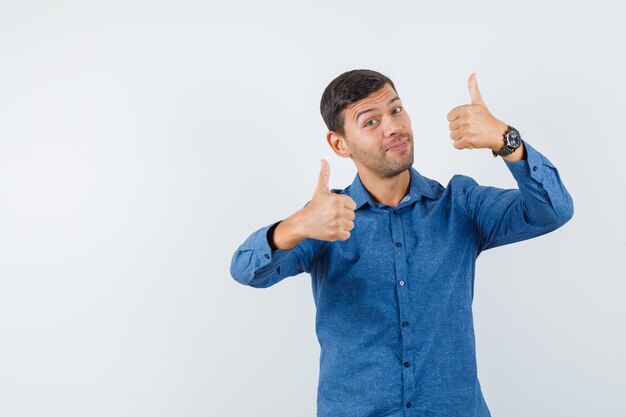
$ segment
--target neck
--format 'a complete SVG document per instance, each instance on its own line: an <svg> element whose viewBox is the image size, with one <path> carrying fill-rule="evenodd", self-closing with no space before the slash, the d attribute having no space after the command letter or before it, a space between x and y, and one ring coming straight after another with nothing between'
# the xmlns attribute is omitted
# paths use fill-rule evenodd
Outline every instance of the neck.
<svg viewBox="0 0 626 417"><path fill-rule="evenodd" d="M410 183L410 173L408 169L393 177L387 178L380 178L366 170L359 171L359 176L364 186L374 202L390 206L394 208L398 206L400 202L409 191Z"/></svg>

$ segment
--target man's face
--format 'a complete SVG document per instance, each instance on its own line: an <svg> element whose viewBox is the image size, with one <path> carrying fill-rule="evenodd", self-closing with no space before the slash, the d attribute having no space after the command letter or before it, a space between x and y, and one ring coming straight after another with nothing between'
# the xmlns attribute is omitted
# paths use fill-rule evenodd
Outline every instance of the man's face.
<svg viewBox="0 0 626 417"><path fill-rule="evenodd" d="M379 178L387 178L395 176L406 170L413 165L414 159L413 135L410 118L393 88L388 83L384 87L367 97L354 103L344 109L344 137L347 150L351 153L359 171L364 168L370 171ZM393 149L392 147L403 142L407 143L398 149Z"/></svg>

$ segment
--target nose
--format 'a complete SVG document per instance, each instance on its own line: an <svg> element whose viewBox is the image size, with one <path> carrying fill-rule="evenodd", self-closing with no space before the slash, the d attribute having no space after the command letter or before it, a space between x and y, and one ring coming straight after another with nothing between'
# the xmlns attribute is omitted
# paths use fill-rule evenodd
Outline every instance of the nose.
<svg viewBox="0 0 626 417"><path fill-rule="evenodd" d="M391 117L384 117L382 121L383 125L383 131L385 136L391 136L401 131L403 126L402 125L399 120L395 119Z"/></svg>

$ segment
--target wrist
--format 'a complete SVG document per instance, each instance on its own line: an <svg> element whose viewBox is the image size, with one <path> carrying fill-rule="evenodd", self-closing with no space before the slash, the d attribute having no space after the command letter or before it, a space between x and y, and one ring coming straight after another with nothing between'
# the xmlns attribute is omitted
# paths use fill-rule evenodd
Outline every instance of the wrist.
<svg viewBox="0 0 626 417"><path fill-rule="evenodd" d="M526 159L526 150L524 146L524 142L522 141L519 148L518 147L515 151L508 155L501 157L504 159L509 162L515 162Z"/></svg>
<svg viewBox="0 0 626 417"><path fill-rule="evenodd" d="M301 241L305 238L301 228L300 222L298 220L298 213L297 213L281 221L276 227L273 234L273 240L274 246L278 249L291 249L297 245Z"/></svg>
<svg viewBox="0 0 626 417"><path fill-rule="evenodd" d="M494 141L494 143L492 147L491 146L492 151L497 152L501 151L505 146L505 142L504 135L507 130L508 130L508 126L505 122L498 121L497 131L501 133L499 135Z"/></svg>

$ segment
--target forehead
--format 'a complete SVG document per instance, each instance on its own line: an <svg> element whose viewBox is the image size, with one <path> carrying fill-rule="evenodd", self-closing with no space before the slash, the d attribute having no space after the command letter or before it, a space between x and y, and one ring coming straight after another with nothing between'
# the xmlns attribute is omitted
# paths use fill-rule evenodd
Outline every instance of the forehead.
<svg viewBox="0 0 626 417"><path fill-rule="evenodd" d="M386 83L382 88L366 97L349 105L344 109L346 117L346 120L356 121L358 114L364 110L375 109L381 109L386 108L390 100L391 100L398 95L391 86L390 84Z"/></svg>

